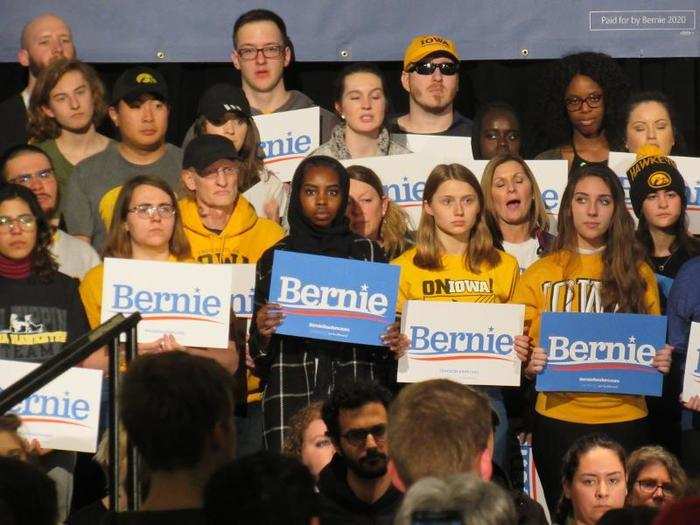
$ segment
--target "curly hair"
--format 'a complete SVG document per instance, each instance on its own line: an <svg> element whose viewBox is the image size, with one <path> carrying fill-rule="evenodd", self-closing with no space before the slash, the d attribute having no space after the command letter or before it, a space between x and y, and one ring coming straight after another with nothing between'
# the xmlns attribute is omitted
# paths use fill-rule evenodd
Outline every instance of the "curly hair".
<svg viewBox="0 0 700 525"><path fill-rule="evenodd" d="M544 150L569 144L572 139L573 128L564 103L565 93L572 79L577 75L587 76L601 86L604 94L604 104L605 108L602 127L606 134L611 150L620 150L622 146L619 131L623 125L624 118L623 114L624 104L630 89L629 81L619 65L608 54L589 52L568 55L557 61L542 75L540 88L541 98L533 118L536 124L533 128L538 135L535 140L540 150Z"/></svg>
<svg viewBox="0 0 700 525"><path fill-rule="evenodd" d="M391 399L391 394L386 388L375 382L369 381L360 381L354 382L350 381L336 386L331 393L329 398L324 404L322 410L322 418L327 428L327 434L336 443L340 442L341 433L339 420L340 410L351 410L358 409L370 403L380 403L388 410Z"/></svg>
<svg viewBox="0 0 700 525"><path fill-rule="evenodd" d="M49 105L51 92L65 75L70 72L75 71L80 73L89 87L92 95L94 108L91 120L95 127L99 126L105 116L107 109L105 101L105 88L96 71L86 63L73 59L60 59L50 64L39 76L31 95L28 113L28 136L33 143L56 138L60 135L61 128L56 119L47 115L43 109Z"/></svg>
<svg viewBox="0 0 700 525"><path fill-rule="evenodd" d="M0 204L5 201L18 199L24 201L29 207L36 220L36 242L30 254L32 271L33 276L41 282L47 283L52 282L58 272L58 265L50 251L53 235L51 227L33 192L27 188L16 184L5 184L0 186Z"/></svg>
<svg viewBox="0 0 700 525"><path fill-rule="evenodd" d="M318 401L313 403L301 410L295 413L291 418L289 424L289 430L284 441L282 451L284 454L301 460L302 451L304 439L304 434L312 422L321 418L322 402Z"/></svg>

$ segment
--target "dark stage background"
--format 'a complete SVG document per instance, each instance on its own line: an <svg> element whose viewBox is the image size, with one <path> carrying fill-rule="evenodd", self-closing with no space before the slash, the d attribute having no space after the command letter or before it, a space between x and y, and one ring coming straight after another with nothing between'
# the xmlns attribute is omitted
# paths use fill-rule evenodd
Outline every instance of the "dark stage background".
<svg viewBox="0 0 700 525"><path fill-rule="evenodd" d="M550 60L472 61L462 62L460 73L460 90L456 102L457 110L471 118L479 104L491 100L503 100L512 104L522 114L527 156L531 156L545 149L546 145L528 142L528 122L538 109L539 93L539 81ZM622 59L618 61L628 75L634 89L659 90L667 94L675 104L679 121L677 125L685 136L689 155L700 155L700 58ZM165 75L170 88L173 108L168 136L169 141L179 145L195 115L198 98L208 86L221 81L240 83L239 74L230 63L161 63L152 65ZM285 75L287 88L303 91L323 107L331 109L331 85L336 74L344 64L325 62L294 63ZM383 62L378 64L388 77L392 112L406 112L408 105L408 99L399 82L401 62ZM0 101L22 89L26 83L25 72L18 64L0 64ZM121 71L133 64L100 63L95 66L109 89ZM114 135L110 125L106 124L102 126L107 134Z"/></svg>

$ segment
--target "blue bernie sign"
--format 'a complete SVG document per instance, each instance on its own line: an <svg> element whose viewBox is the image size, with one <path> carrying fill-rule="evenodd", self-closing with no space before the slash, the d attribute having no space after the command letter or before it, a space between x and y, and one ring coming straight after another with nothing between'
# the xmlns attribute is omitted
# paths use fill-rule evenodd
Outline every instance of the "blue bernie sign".
<svg viewBox="0 0 700 525"><path fill-rule="evenodd" d="M286 316L283 322L277 329L276 333L324 340L350 342L377 346L381 344L380 337L395 320L395 308L400 268L393 265L283 251L274 252L274 258L269 298L269 302L279 304Z"/></svg>
<svg viewBox="0 0 700 525"><path fill-rule="evenodd" d="M666 331L666 317L649 315L612 313L543 313L540 344L548 354L547 363L542 373L537 376L535 388L539 391L556 391L631 394L654 396L661 396L663 376L651 365L656 351L664 346Z"/></svg>

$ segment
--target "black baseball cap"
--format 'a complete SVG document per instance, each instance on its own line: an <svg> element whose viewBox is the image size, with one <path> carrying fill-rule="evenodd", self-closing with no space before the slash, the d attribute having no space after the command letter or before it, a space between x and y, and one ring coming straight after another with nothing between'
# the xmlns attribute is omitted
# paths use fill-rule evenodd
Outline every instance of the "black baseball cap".
<svg viewBox="0 0 700 525"><path fill-rule="evenodd" d="M143 66L138 66L124 71L117 80L114 85L112 93L111 104L115 105L121 100L133 100L144 94L151 94L165 101L168 101L168 92L167 85L163 76L158 72L151 68Z"/></svg>
<svg viewBox="0 0 700 525"><path fill-rule="evenodd" d="M207 89L200 99L198 107L198 115L203 115L210 121L221 121L227 112L237 112L247 118L251 118L251 109L246 97L241 88L227 83L220 83L214 85Z"/></svg>
<svg viewBox="0 0 700 525"><path fill-rule="evenodd" d="M242 160L238 152L231 141L223 136L210 134L206 134L195 138L186 146L183 156L182 169L193 169L198 173L202 172L207 167L221 159Z"/></svg>

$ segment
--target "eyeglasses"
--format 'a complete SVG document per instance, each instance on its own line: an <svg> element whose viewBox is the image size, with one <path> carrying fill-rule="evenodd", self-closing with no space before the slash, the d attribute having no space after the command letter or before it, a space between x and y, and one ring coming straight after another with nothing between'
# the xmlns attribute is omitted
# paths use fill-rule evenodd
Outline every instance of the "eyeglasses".
<svg viewBox="0 0 700 525"><path fill-rule="evenodd" d="M341 436L354 446L361 446L365 444L368 436L370 433L377 442L383 442L386 438L386 424L380 424L372 427L353 429L348 431Z"/></svg>
<svg viewBox="0 0 700 525"><path fill-rule="evenodd" d="M420 75L432 75L436 69L439 69L442 75L451 76L456 74L459 69L459 64L455 62L434 63L432 62L424 62L416 65L409 71L414 72Z"/></svg>
<svg viewBox="0 0 700 525"><path fill-rule="evenodd" d="M665 495L666 494L673 496L676 491L676 486L670 483L660 483L656 480L652 479L644 479L642 480L638 480L637 483L641 491L649 494L653 494L660 487Z"/></svg>
<svg viewBox="0 0 700 525"><path fill-rule="evenodd" d="M35 178L43 182L43 181L54 178L54 170L49 168L49 169L42 170L34 173L21 174L13 178L8 180L8 182L18 184L25 186L27 185Z"/></svg>
<svg viewBox="0 0 700 525"><path fill-rule="evenodd" d="M242 60L252 60L257 59L258 53L262 52L264 57L270 59L279 58L286 46L279 44L272 45L268 45L261 48L249 47L243 47L238 49L237 52L239 56Z"/></svg>
<svg viewBox="0 0 700 525"><path fill-rule="evenodd" d="M128 213L135 213L139 218L146 219L150 219L154 218L156 214L161 218L169 218L175 215L176 209L174 205L168 204L153 205L151 204L145 203L128 209Z"/></svg>
<svg viewBox="0 0 700 525"><path fill-rule="evenodd" d="M237 170L235 167L227 166L223 166L215 169L205 170L200 173L199 172L199 176L203 178L211 179L215 178L218 174L222 174L225 176L232 176L237 174Z"/></svg>
<svg viewBox="0 0 700 525"><path fill-rule="evenodd" d="M580 110L584 101L587 104L589 108L596 108L600 106L603 99L603 93L590 93L587 97L583 98L577 96L573 96L565 98L564 102L566 107L568 111L572 112Z"/></svg>
<svg viewBox="0 0 700 525"><path fill-rule="evenodd" d="M7 232L11 230L12 226L16 224L21 230L26 231L34 229L36 225L36 218L30 214L23 214L13 218L5 215L0 216L0 231Z"/></svg>

